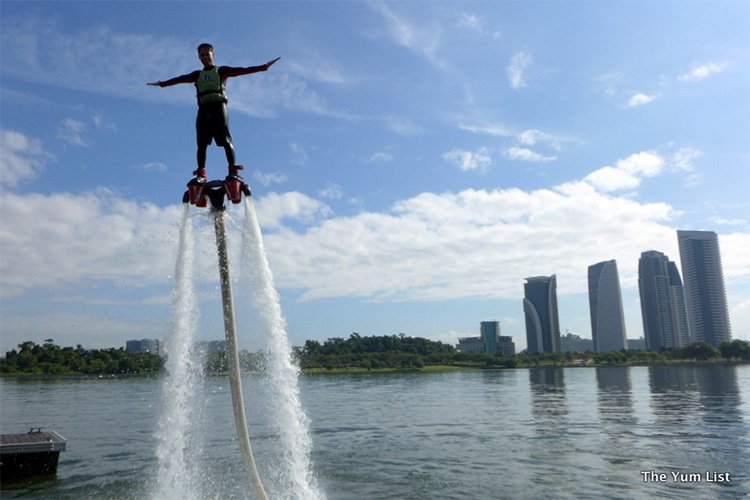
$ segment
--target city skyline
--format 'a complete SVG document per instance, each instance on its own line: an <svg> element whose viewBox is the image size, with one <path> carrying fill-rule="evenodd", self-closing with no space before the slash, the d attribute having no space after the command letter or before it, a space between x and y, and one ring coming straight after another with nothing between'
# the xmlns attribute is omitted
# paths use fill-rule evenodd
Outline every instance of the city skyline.
<svg viewBox="0 0 750 500"><path fill-rule="evenodd" d="M476 335L477 321L496 318L521 351L526 347L525 318L520 301L523 277L556 273L560 328L591 339L587 267L613 258L618 264L627 335L643 336L637 281L639 252L654 247L677 259L676 228L709 229L717 232L733 338L750 339L750 206L747 198L750 58L747 2L314 2L140 2L40 2L2 2L0 39L0 352L26 341L54 337L59 343L97 348L149 336L169 337L182 192L196 167L195 89L186 84L162 90L145 84L200 69L196 46L209 41L217 64L244 68L282 57L269 71L230 79L226 90L235 151L252 194L291 344L361 331L372 335L402 333L455 344L458 338ZM196 237L195 277L197 340L222 336L222 322L213 234L204 214L191 208ZM237 286L239 344L252 352L265 346L260 322ZM228 208L232 267L241 246L242 209ZM226 176L225 151L212 146L208 152L208 177Z"/></svg>

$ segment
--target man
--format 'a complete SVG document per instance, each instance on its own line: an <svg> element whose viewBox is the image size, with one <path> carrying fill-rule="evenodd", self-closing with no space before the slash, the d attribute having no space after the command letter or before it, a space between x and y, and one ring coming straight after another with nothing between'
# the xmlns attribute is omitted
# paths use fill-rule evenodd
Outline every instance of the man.
<svg viewBox="0 0 750 500"><path fill-rule="evenodd" d="M268 70L280 57L270 61L263 65L243 68L237 67L222 66L218 67L214 65L214 51L213 46L207 43L203 43L198 46L198 57L204 66L203 70L199 70L164 81L151 82L146 85L163 87L183 83L193 83L197 90L198 112L196 120L197 155L197 169L193 173L199 182L206 182L206 171L205 166L207 149L213 139L217 146L224 146L230 176L238 176L237 171L243 168L235 164L235 154L231 136L228 126L227 99L225 90L227 78L229 78Z"/></svg>

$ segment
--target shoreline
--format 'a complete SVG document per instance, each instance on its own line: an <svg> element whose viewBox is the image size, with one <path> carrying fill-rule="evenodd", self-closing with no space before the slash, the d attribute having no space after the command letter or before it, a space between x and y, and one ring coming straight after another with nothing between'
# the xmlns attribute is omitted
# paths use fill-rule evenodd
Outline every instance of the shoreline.
<svg viewBox="0 0 750 500"><path fill-rule="evenodd" d="M618 363L584 363L571 361L560 364L554 363L547 363L520 365L516 367L475 365L428 365L421 367L368 368L362 367L312 368L300 369L300 375L372 374L407 373L440 373L464 371L489 370L506 370L554 367L559 368L589 368L659 366L696 366L723 365L727 366L750 365L750 361L746 360L675 360L673 361ZM108 374L91 374L77 373L55 374L18 372L8 373L0 373L0 378L11 377L33 379L77 379L100 380L128 378L161 377L166 371L159 372ZM228 372L206 372L205 377L222 376L227 376ZM251 373L260 373L256 371L244 371L243 375Z"/></svg>

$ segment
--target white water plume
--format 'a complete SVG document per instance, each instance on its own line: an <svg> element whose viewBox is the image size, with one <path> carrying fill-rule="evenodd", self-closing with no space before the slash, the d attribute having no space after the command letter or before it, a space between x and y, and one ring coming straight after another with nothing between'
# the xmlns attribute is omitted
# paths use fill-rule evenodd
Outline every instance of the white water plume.
<svg viewBox="0 0 750 500"><path fill-rule="evenodd" d="M200 363L193 349L193 345L197 329L196 304L193 275L194 242L192 222L189 215L189 203L184 205L178 255L175 271L175 282L172 294L172 334L166 345L167 360L166 365L167 373L164 379L162 391L163 408L158 427L158 446L157 450L158 470L153 499L187 499L200 497L200 469L197 462L200 452L199 433L197 428L200 410L195 395L202 387L202 375Z"/></svg>
<svg viewBox="0 0 750 500"><path fill-rule="evenodd" d="M309 432L309 421L300 404L298 381L299 369L293 360L290 346L287 337L278 294L275 288L273 277L266 255L256 214L249 196L245 201L245 227L242 245L242 273L248 283L253 307L259 314L267 342L265 374L269 382L270 403L274 424L279 435L278 464L271 472L274 476L270 482L265 482L271 497L298 499L320 499L325 497L319 489L313 473L310 458L312 444Z"/></svg>

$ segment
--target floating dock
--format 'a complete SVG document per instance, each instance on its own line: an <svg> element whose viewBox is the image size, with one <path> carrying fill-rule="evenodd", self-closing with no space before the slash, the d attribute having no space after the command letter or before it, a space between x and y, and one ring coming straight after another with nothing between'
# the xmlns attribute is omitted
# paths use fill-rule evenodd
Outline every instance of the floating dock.
<svg viewBox="0 0 750 500"><path fill-rule="evenodd" d="M16 434L0 434L0 482L13 481L33 476L56 475L60 451L66 450L67 440L55 431L44 431L40 428L31 428L28 433Z"/></svg>

